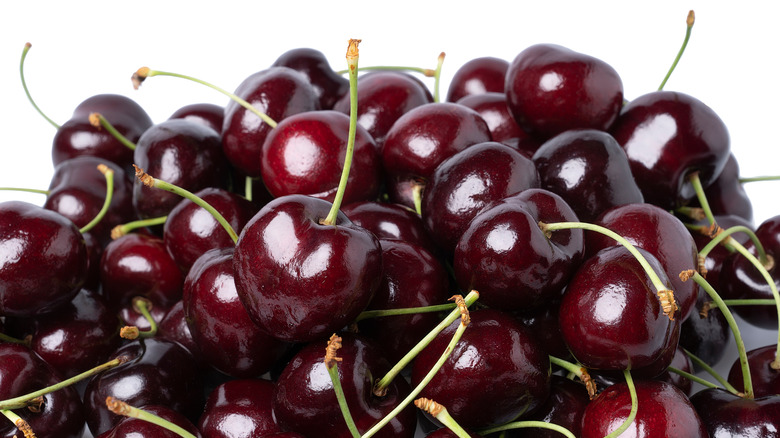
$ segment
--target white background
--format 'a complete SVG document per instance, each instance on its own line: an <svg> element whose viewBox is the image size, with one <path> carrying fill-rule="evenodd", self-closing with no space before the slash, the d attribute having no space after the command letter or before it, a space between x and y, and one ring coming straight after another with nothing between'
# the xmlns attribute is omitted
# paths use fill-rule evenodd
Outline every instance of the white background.
<svg viewBox="0 0 780 438"><path fill-rule="evenodd" d="M165 120L177 107L196 102L226 103L226 97L194 83L165 77L150 78L139 91L133 91L129 77L139 66L194 75L232 91L246 76L269 66L284 50L309 46L325 53L334 69L345 69L344 56L349 38L361 38L360 65L412 65L434 68L439 52L446 52L441 93L445 96L450 77L462 63L479 56L495 56L511 61L523 48L536 43L555 43L604 59L621 74L627 100L657 89L682 42L688 9L695 9L697 19L688 49L665 89L686 92L704 101L719 114L731 131L732 149L745 176L780 174L777 161L780 87L777 64L780 29L776 24L780 3L764 2L670 1L644 2L521 2L517 1L433 2L400 0L395 2L281 1L223 2L184 1L124 2L90 1L45 2L33 1L3 2L0 8L0 185L46 189L52 170L50 151L54 128L36 114L23 93L18 74L18 61L25 41L33 43L25 68L32 95L50 117L63 124L80 101L97 93L122 93L140 102L156 123ZM777 199L780 182L747 184L754 205L757 224L780 211ZM748 332L750 346L772 343L774 332ZM43 196L0 193L0 200L24 199L41 205Z"/></svg>

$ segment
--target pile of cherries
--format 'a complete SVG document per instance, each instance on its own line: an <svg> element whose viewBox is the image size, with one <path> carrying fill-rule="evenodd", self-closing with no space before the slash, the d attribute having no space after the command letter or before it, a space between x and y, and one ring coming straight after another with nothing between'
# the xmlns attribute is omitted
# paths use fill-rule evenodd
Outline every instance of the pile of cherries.
<svg viewBox="0 0 780 438"><path fill-rule="evenodd" d="M193 103L156 124L132 99L112 94L92 96L77 106L71 119L57 128L52 149L55 172L42 207L15 201L0 203L0 413L0 436L81 437L85 426L94 437L405 437L498 436L653 437L780 437L780 365L776 344L742 354L728 375L693 395L690 376L721 360L726 344L735 341L730 308L750 324L777 330L775 254L780 254L780 215L755 226L724 123L704 102L682 92L654 91L627 102L619 74L602 60L549 43L523 49L512 62L494 58L477 58L458 68L443 102L414 73L388 69L361 71L357 84L333 69L315 49L290 49L267 68L245 78L226 107ZM107 399L125 402L184 428L182 435L108 409ZM87 371L87 379L35 396L19 398ZM431 399L446 409L424 413L407 401L408 397ZM136 82L166 73L143 68L133 77ZM323 360L334 332L337 360ZM453 294L467 299L450 304Z"/></svg>

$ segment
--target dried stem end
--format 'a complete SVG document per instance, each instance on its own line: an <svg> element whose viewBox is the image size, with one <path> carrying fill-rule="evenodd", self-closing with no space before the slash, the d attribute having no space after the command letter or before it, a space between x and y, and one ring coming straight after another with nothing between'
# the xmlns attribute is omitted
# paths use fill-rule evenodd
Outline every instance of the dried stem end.
<svg viewBox="0 0 780 438"><path fill-rule="evenodd" d="M461 322L464 326L468 326L470 322L470 316L468 308L464 299L461 295L453 295L448 301L454 301L459 309L461 313Z"/></svg>
<svg viewBox="0 0 780 438"><path fill-rule="evenodd" d="M587 371L587 369L583 367L581 370L581 374L580 378L585 386L590 400L593 400L597 394L597 387L595 382Z"/></svg>
<svg viewBox="0 0 780 438"><path fill-rule="evenodd" d="M150 70L148 67L141 67L134 73L131 78L133 85L134 89L138 89L145 79L148 77Z"/></svg>
<svg viewBox="0 0 780 438"><path fill-rule="evenodd" d="M112 412L118 415L125 416L129 415L131 410L130 406L126 403L113 397L110 396L106 398L106 404L108 409Z"/></svg>
<svg viewBox="0 0 780 438"><path fill-rule="evenodd" d="M324 361L325 365L329 369L336 365L336 362L341 362L343 358L336 356L337 352L342 346L342 338L334 334L330 338L327 345L326 350Z"/></svg>
<svg viewBox="0 0 780 438"><path fill-rule="evenodd" d="M707 318L710 310L712 306L712 302L710 301L706 301L702 306L702 307L699 312L700 318L703 319Z"/></svg>
<svg viewBox="0 0 780 438"><path fill-rule="evenodd" d="M37 438L33 431L30 425L22 418L18 418L15 422L16 427L22 432L25 438Z"/></svg>
<svg viewBox="0 0 780 438"><path fill-rule="evenodd" d="M145 185L149 187L154 187L154 178L146 173L143 169L134 164L133 165L135 172L135 176Z"/></svg>
<svg viewBox="0 0 780 438"><path fill-rule="evenodd" d="M358 48L359 44L362 40L358 39L350 39L349 42L348 49L346 55L346 59L349 60L353 59L358 58L359 54L359 52Z"/></svg>
<svg viewBox="0 0 780 438"><path fill-rule="evenodd" d="M124 339L133 340L137 339L140 335L140 331L138 327L134 326L125 326L120 329L120 336Z"/></svg>
<svg viewBox="0 0 780 438"><path fill-rule="evenodd" d="M705 279L708 272L708 271L706 267L706 257L698 256L697 259L697 269L700 274Z"/></svg>
<svg viewBox="0 0 780 438"><path fill-rule="evenodd" d="M126 234L121 225L118 225L111 229L110 236L112 240L115 240L125 235Z"/></svg>
<svg viewBox="0 0 780 438"><path fill-rule="evenodd" d="M419 398L414 401L415 406L424 411L430 414L435 417L439 415L444 408L442 405L430 399L424 398Z"/></svg>
<svg viewBox="0 0 780 438"><path fill-rule="evenodd" d="M98 113L94 112L89 114L88 119L90 125L100 130L102 129L102 124L101 126L100 119L101 115Z"/></svg>
<svg viewBox="0 0 780 438"><path fill-rule="evenodd" d="M673 290L665 289L667 290L658 291L657 294L661 304L664 314L666 314L670 320L674 321L674 315L678 308L674 295Z"/></svg>
<svg viewBox="0 0 780 438"><path fill-rule="evenodd" d="M695 15L693 10L690 10L687 16L686 20L686 24L688 27L692 27L694 25L695 19Z"/></svg>
<svg viewBox="0 0 780 438"><path fill-rule="evenodd" d="M44 398L43 396L39 396L30 400L27 407L29 411L36 413L40 413L42 410L44 403Z"/></svg>

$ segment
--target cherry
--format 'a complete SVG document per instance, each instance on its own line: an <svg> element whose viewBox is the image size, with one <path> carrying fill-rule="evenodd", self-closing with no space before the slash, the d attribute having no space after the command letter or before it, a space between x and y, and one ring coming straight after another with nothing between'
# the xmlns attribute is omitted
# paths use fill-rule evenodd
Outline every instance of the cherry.
<svg viewBox="0 0 780 438"><path fill-rule="evenodd" d="M181 436L175 432L167 430L159 426L141 419L128 417L124 417L114 427L96 437L99 438L178 438ZM186 417L166 406L154 405L140 406L140 408L147 412L162 418L178 426L183 428L196 437L201 438L202 436L196 427Z"/></svg>
<svg viewBox="0 0 780 438"><path fill-rule="evenodd" d="M481 57L470 60L462 65L455 73L451 80L446 99L449 102L456 102L464 97L496 92L504 93L506 73L509 67L509 62L503 59L492 57Z"/></svg>
<svg viewBox="0 0 780 438"><path fill-rule="evenodd" d="M539 171L542 187L559 195L571 206L580 220L590 222L603 212L612 207L634 203L642 203L644 198L632 175L625 153L615 139L606 132L595 130L583 129L566 131L550 139L540 146L533 156L533 161Z"/></svg>
<svg viewBox="0 0 780 438"><path fill-rule="evenodd" d="M205 436L212 438L240 438L252 436L264 437L283 432L273 415L272 411L276 384L270 381L259 379L235 379L221 384L212 390L206 401L203 411L198 422L198 427Z"/></svg>
<svg viewBox="0 0 780 438"><path fill-rule="evenodd" d="M167 312L158 325L157 337L169 340L180 344L188 350L198 363L203 363L203 359L198 346L193 339L192 334L186 321L183 302L179 300Z"/></svg>
<svg viewBox="0 0 780 438"><path fill-rule="evenodd" d="M489 204L527 189L540 187L539 176L533 162L511 147L495 142L486 142L473 145L451 156L440 163L428 180L422 202L422 217L427 228L437 245L448 253L452 253L460 238L475 216Z"/></svg>
<svg viewBox="0 0 780 438"><path fill-rule="evenodd" d="M522 309L511 313L519 322L528 328L537 339L539 345L550 355L564 359L572 355L562 337L559 322L560 298L546 303L540 307L531 309Z"/></svg>
<svg viewBox="0 0 780 438"><path fill-rule="evenodd" d="M345 205L341 210L353 223L372 232L378 239L396 239L419 245L434 253L438 251L426 230L420 217L408 207L399 204L385 203L374 201L362 201Z"/></svg>
<svg viewBox="0 0 780 438"><path fill-rule="evenodd" d="M537 44L524 49L511 63L506 76L505 91L509 108L521 128L543 140L570 129L592 129L607 130L617 118L623 103L623 87L621 79L615 70L602 60L554 44Z"/></svg>
<svg viewBox="0 0 780 438"><path fill-rule="evenodd" d="M259 111L277 122L293 114L317 109L317 97L314 90L303 75L287 67L273 67L250 75L236 89L235 94L246 101ZM225 155L232 165L248 176L261 177L260 150L267 135L273 128L253 113L234 101L230 101L225 109L223 126L221 130Z"/></svg>
<svg viewBox="0 0 780 438"><path fill-rule="evenodd" d="M348 93L350 81L333 71L323 53L311 48L298 48L287 51L278 57L271 66L280 66L290 68L304 74L311 84L318 99L320 109L325 110L332 109L338 100Z"/></svg>
<svg viewBox="0 0 780 438"><path fill-rule="evenodd" d="M444 427L436 430L432 432L425 435L426 438L458 438L458 436L448 428ZM482 436L472 432L468 432L471 438L482 438Z"/></svg>
<svg viewBox="0 0 780 438"><path fill-rule="evenodd" d="M297 114L286 118L267 136L260 155L263 181L271 194L276 197L293 194L305 194L333 202L338 186L345 160L350 121L348 116L336 111L312 111ZM381 179L381 166L376 145L368 132L358 125L356 133L351 169L344 198L345 203L374 199L378 197Z"/></svg>
<svg viewBox="0 0 780 438"><path fill-rule="evenodd" d="M288 363L278 380L273 410L277 420L282 427L310 437L323 436L338 438L351 437L339 408L331 380L324 361L326 343L322 341L308 344ZM356 335L344 334L338 356L342 359L338 364L338 374L347 404L359 431L365 432L399 404L410 391L408 383L403 379L395 379L387 388L386 394L380 397L373 394L374 378L388 372L390 367L377 346L368 340ZM414 437L415 415L412 406L404 409L374 436L381 437Z"/></svg>
<svg viewBox="0 0 780 438"><path fill-rule="evenodd" d="M339 213L333 226L320 223L328 216L331 204L326 201L301 195L290 195L275 199L254 216L240 234L234 256L235 281L239 296L253 321L268 333L280 339L293 342L302 342L320 339L352 322L369 303L381 280L381 248L375 236L368 231L352 224L343 213Z"/></svg>
<svg viewBox="0 0 780 438"><path fill-rule="evenodd" d="M168 119L184 119L191 122L199 123L208 127L221 134L224 118L225 108L219 105L207 103L197 103L183 106L175 111Z"/></svg>
<svg viewBox="0 0 780 438"><path fill-rule="evenodd" d="M774 369L771 364L776 360L777 344L758 348L747 352L747 358L754 389L754 396L757 398L774 395L780 395L780 369ZM744 387L741 364L738 358L730 369L728 376L728 381L739 391L744 392Z"/></svg>
<svg viewBox="0 0 780 438"><path fill-rule="evenodd" d="M13 316L31 316L52 311L72 300L85 282L88 267L87 250L83 236L72 222L59 214L28 203L17 201L0 202L0 315Z"/></svg>
<svg viewBox="0 0 780 438"><path fill-rule="evenodd" d="M626 105L610 132L626 151L634 178L642 191L646 201L666 209L671 209L688 203L696 195L689 177L694 173L698 173L702 186L706 188L719 176L729 157L729 136L725 125L713 110L697 99L684 93L668 91L657 91L640 96Z"/></svg>
<svg viewBox="0 0 780 438"><path fill-rule="evenodd" d="M752 399L743 398L720 389L705 389L693 395L690 400L696 409L710 436L715 437L725 436L739 438L776 437L780 428L780 396L775 395Z"/></svg>
<svg viewBox="0 0 780 438"><path fill-rule="evenodd" d="M731 332L723 314L715 305L708 309L705 317L699 312L705 302L710 302L709 296L701 290L695 306L695 312L687 319L682 324L679 344L706 363L711 364L719 363L726 351L726 347L731 339Z"/></svg>
<svg viewBox="0 0 780 438"><path fill-rule="evenodd" d="M546 400L534 413L526 418L530 421L542 421L563 426L578 438L581 434L581 420L585 410L590 401L587 391L581 383L556 375L552 375L550 383L550 394ZM555 438L560 437L560 433L556 431L538 428L521 428L508 431L507 438Z"/></svg>
<svg viewBox="0 0 780 438"><path fill-rule="evenodd" d="M506 95L502 92L489 92L489 93L470 95L459 99L456 103L473 109L484 119L488 126L493 141L504 143L517 149L526 156L530 158L539 147L541 143L520 128L509 111L506 102Z"/></svg>
<svg viewBox="0 0 780 438"><path fill-rule="evenodd" d="M739 180L739 166L732 152L730 153L725 165L719 176L704 190L708 203L714 214L719 215L729 215L741 217L750 225L753 221L753 210L752 203L748 197L743 185Z"/></svg>

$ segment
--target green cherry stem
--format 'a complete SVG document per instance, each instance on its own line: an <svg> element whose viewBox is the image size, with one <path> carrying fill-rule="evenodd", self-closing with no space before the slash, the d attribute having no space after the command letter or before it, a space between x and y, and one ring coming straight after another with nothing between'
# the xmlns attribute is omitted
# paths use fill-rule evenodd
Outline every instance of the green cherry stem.
<svg viewBox="0 0 780 438"><path fill-rule="evenodd" d="M20 396L0 401L0 410L20 409L28 406L29 402L34 399L48 394L58 390L72 385L102 372L119 366L129 361L129 358L125 356L120 356L70 378L57 383L48 387Z"/></svg>
<svg viewBox="0 0 780 438"><path fill-rule="evenodd" d="M415 212L420 216L422 216L422 193L424 186L421 182L415 182L412 188L413 204L414 202Z"/></svg>
<svg viewBox="0 0 780 438"><path fill-rule="evenodd" d="M137 229L152 226L160 225L164 224L167 219L167 215L162 217L138 220L115 226L111 232L111 238L115 240Z"/></svg>
<svg viewBox="0 0 780 438"><path fill-rule="evenodd" d="M361 67L357 69L358 72L369 71L385 70L394 71L409 71L419 73L427 77L435 77L435 71L436 70L410 66L368 66L366 67ZM341 75L346 74L351 71L347 69L338 71L337 74Z"/></svg>
<svg viewBox="0 0 780 438"><path fill-rule="evenodd" d="M386 388L399 373L443 330L462 315L462 309L459 307L455 309L433 329L400 360L384 377L377 381L374 387L374 394L379 396L383 395ZM472 291L463 299L466 307L470 306L478 299L479 295L478 291Z"/></svg>
<svg viewBox="0 0 780 438"><path fill-rule="evenodd" d="M93 127L100 129L104 129L112 135L116 139L130 150L136 150L136 144L129 140L114 127L102 114L93 112L89 115L88 120Z"/></svg>
<svg viewBox="0 0 780 438"><path fill-rule="evenodd" d="M714 225L716 222L713 213L706 196L701 181L700 177L698 172L693 172L688 178L692 184L698 200L705 215L710 225Z"/></svg>
<svg viewBox="0 0 780 438"><path fill-rule="evenodd" d="M357 71L359 56L358 46L361 40L357 39L350 39L346 57L349 68L350 117L346 155L339 184L331 209L326 217L321 223L324 225L335 225L336 221L346 188L350 171L354 148L357 125L357 107L358 103L357 94Z"/></svg>
<svg viewBox="0 0 780 438"><path fill-rule="evenodd" d="M245 194L244 196L247 200L252 201L252 194L253 196L252 190L253 182L254 178L247 176L245 179L245 188L244 190Z"/></svg>
<svg viewBox="0 0 780 438"><path fill-rule="evenodd" d="M700 358L688 350L683 348L683 352L688 356L695 365L699 367L705 371L718 381L723 387L725 389L735 395L739 395L739 392L725 379L719 374L708 364Z"/></svg>
<svg viewBox="0 0 780 438"><path fill-rule="evenodd" d="M698 272L691 271L681 273L680 278L686 281L690 278L694 280L710 297L716 304L726 319L729 326L734 336L739 355L739 359L742 370L743 378L743 383L746 398L751 399L754 397L751 374L749 369L745 345L738 326L730 310L725 304L717 292Z"/></svg>
<svg viewBox="0 0 780 438"><path fill-rule="evenodd" d="M623 372L629 391L631 399L631 408L628 417L620 427L605 437L606 438L614 438L620 436L630 425L634 420L638 411L638 403L636 389L631 374L629 370L624 370Z"/></svg>
<svg viewBox="0 0 780 438"><path fill-rule="evenodd" d="M728 306L742 306L759 305L766 306L771 305L775 305L776 301L773 299L727 299L722 301ZM711 301L707 303L712 303Z"/></svg>
<svg viewBox="0 0 780 438"><path fill-rule="evenodd" d="M752 182L774 181L778 181L780 180L780 176L776 175L772 175L774 176L764 176L750 177L740 178L739 177L738 182L742 184Z"/></svg>
<svg viewBox="0 0 780 438"><path fill-rule="evenodd" d="M658 89L658 91L664 90L663 89L682 56L687 46L695 19L694 11L690 10L687 16L686 21L686 32L684 40L682 45L670 68Z"/></svg>
<svg viewBox="0 0 780 438"><path fill-rule="evenodd" d="M144 170L133 164L136 173L136 177L146 186L165 190L185 198L208 211L223 227L235 244L238 239L237 234L227 220L218 211L205 201L199 197L185 189L175 185L148 175Z"/></svg>
<svg viewBox="0 0 780 438"><path fill-rule="evenodd" d="M0 333L0 342L4 342L24 345L29 346L30 342L31 339L29 337L24 339L18 339L7 335L2 333Z"/></svg>
<svg viewBox="0 0 780 438"><path fill-rule="evenodd" d="M29 102L30 102L36 111L47 121L56 129L60 129L60 125L55 122L44 113L35 102L30 93L26 81L24 71L24 66L27 55L31 47L31 43L27 42L25 45L21 56L19 69L22 86Z"/></svg>
<svg viewBox="0 0 780 438"><path fill-rule="evenodd" d="M735 226L724 230L718 227L714 231L715 235L710 242L699 251L699 258L704 258L716 247L721 243L728 248L732 252L737 250L736 241L729 237L736 232L744 232L755 245L760 264L766 266L770 264L770 262L763 245L755 234L753 230L745 226Z"/></svg>
<svg viewBox="0 0 780 438"><path fill-rule="evenodd" d="M122 338L132 340L140 338L144 339L153 337L157 334L158 328L157 322L155 321L150 312L152 305L150 301L143 297L135 297L133 300L133 309L142 315L150 325L150 329L146 331L141 331L135 326L125 326L120 329L120 335Z"/></svg>
<svg viewBox="0 0 780 438"><path fill-rule="evenodd" d="M702 208L698 207L683 206L675 209L674 212L685 216L695 221L698 221L706 219L706 216Z"/></svg>
<svg viewBox="0 0 780 438"><path fill-rule="evenodd" d="M526 428L541 428L556 431L568 438L576 438L576 436L570 431L564 427L556 424L542 421L537 421L527 420L523 421L511 422L506 424L479 431L480 435L485 436L495 433L510 430Z"/></svg>
<svg viewBox="0 0 780 438"><path fill-rule="evenodd" d="M453 419L444 406L430 399L424 398L419 398L414 401L414 405L423 411L428 413L431 415L446 427L458 437L461 438L470 438L470 434L467 432Z"/></svg>
<svg viewBox="0 0 780 438"><path fill-rule="evenodd" d="M45 195L47 196L49 195L50 191L46 190L34 189L25 188L7 187L0 187L0 191L15 191L32 193Z"/></svg>
<svg viewBox="0 0 780 438"><path fill-rule="evenodd" d="M434 100L437 104L440 100L440 79L442 66L445 58L445 52L441 52L437 59L437 67L435 71L434 80L434 92L433 94Z"/></svg>
<svg viewBox="0 0 780 438"><path fill-rule="evenodd" d="M127 417L139 419L156 425L176 434L183 438L196 438L194 435L183 428L169 421L151 413L135 407L133 407L122 401L110 396L106 400L106 405L109 410L115 414Z"/></svg>
<svg viewBox="0 0 780 438"><path fill-rule="evenodd" d="M343 360L337 356L337 351L342 347L342 338L334 334L330 338L327 344L324 362L332 383L333 387L342 415L353 438L359 438L360 434L350 412L342 386L341 387L337 363Z"/></svg>
<svg viewBox="0 0 780 438"><path fill-rule="evenodd" d="M143 81L148 77L159 76L166 76L175 77L192 81L213 89L228 97L249 111L256 115L272 128L277 127L277 122L272 119L267 115L261 112L245 100L234 94L215 85L193 77L181 74L163 71L153 70L147 67L142 67L133 74L132 78L134 89L138 89Z"/></svg>
<svg viewBox="0 0 780 438"><path fill-rule="evenodd" d="M15 413L9 410L0 410L0 412L16 426L23 434L24 438L35 438L36 436L33 431L30 425L25 420L20 417Z"/></svg>
<svg viewBox="0 0 780 438"><path fill-rule="evenodd" d="M113 197L114 189L114 170L103 164L99 164L96 169L104 175L106 183L106 195L101 209L95 217L88 223L79 230L83 234L94 228L104 218L108 211Z"/></svg>
<svg viewBox="0 0 780 438"><path fill-rule="evenodd" d="M550 363L560 367L567 371L572 375L577 376L587 389L588 394L591 399L596 395L596 385L585 367L578 363L576 364L554 356L549 355Z"/></svg>
<svg viewBox="0 0 780 438"><path fill-rule="evenodd" d="M406 308L371 310L362 312L357 318L355 322L359 322L366 319L380 317L404 315L423 313L432 313L451 310L458 306L455 304L443 304L441 305L437 305Z"/></svg>
<svg viewBox="0 0 780 438"><path fill-rule="evenodd" d="M687 379L700 384L708 388L722 388L715 384L697 376L674 367L670 366L666 368L668 371L679 375Z"/></svg>

